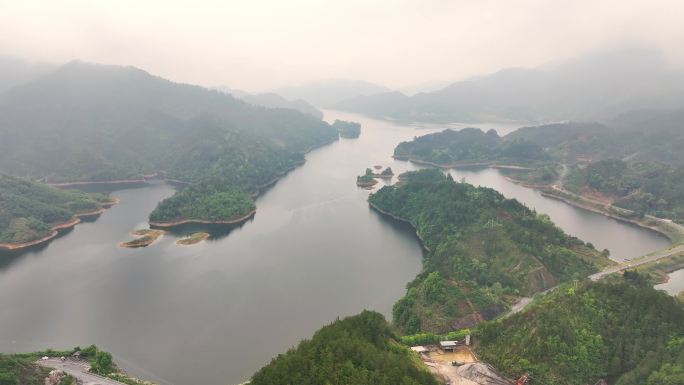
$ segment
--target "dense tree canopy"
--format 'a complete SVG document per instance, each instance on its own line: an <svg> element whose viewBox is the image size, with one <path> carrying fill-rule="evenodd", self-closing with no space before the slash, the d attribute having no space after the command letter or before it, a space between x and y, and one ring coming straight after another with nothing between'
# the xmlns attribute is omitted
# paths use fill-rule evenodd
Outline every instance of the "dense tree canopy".
<svg viewBox="0 0 684 385"><path fill-rule="evenodd" d="M394 322L403 332L414 333L421 331L443 332L470 326L482 318L489 318L505 309L509 300L549 288L560 282L584 277L610 261L589 245L566 234L552 223L547 215L540 215L515 200L507 199L494 190L455 182L434 168L405 174L400 186L385 186L369 198L369 202L380 210L411 222L429 250L425 258L423 272L409 285L406 295L395 304L393 312Z"/></svg>
<svg viewBox="0 0 684 385"><path fill-rule="evenodd" d="M617 385L630 385L681 384L684 362L684 307L673 298L652 288L648 283L638 279L620 280L616 282L585 283L576 288L568 286L546 296L523 312L502 320L481 324L477 332L478 352L481 358L514 377L529 372L538 382L562 385L594 383L602 377Z"/></svg>
<svg viewBox="0 0 684 385"><path fill-rule="evenodd" d="M302 341L298 347L278 356L269 364L256 373L250 383L254 385L381 385L437 385L437 381L422 365L413 352L396 342L397 337L393 333L381 314L369 311L365 311L358 315L338 320L316 332L311 339Z"/></svg>
<svg viewBox="0 0 684 385"><path fill-rule="evenodd" d="M662 163L646 162L627 162L617 159L607 159L591 163L585 167L573 167L564 185L567 189L579 194L587 191L597 191L614 200L614 205L632 210L641 215L646 214L652 214L662 217L673 218L678 221L684 220L684 168L671 166Z"/></svg>
<svg viewBox="0 0 684 385"><path fill-rule="evenodd" d="M410 159L427 161L443 165L472 162L477 163L487 163L502 162L527 164L533 162L546 160L546 155L541 147L534 143L523 139L518 139L511 141L504 141L493 129L486 132L476 128L466 128L458 131L450 129L437 133L425 135L408 142L402 142L395 148L394 156L401 159Z"/></svg>

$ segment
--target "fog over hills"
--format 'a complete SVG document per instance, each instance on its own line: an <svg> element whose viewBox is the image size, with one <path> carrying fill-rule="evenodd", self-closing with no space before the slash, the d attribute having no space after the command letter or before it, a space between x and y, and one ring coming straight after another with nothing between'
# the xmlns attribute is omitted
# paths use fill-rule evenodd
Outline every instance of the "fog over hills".
<svg viewBox="0 0 684 385"><path fill-rule="evenodd" d="M225 152L232 148L231 159L237 160L252 144L260 147L250 155L253 166L260 151L264 154L301 153L321 142L337 136L333 129L318 119L292 110L257 107L222 93L197 86L175 83L133 67L93 64L75 61L29 83L14 88L0 95L0 164L3 170L17 175L48 176L55 180L100 180L132 178L154 169L167 170L184 179L194 179L211 171L206 169L212 162L225 160ZM258 178L264 182L274 177L268 172ZM232 166L224 165L223 173L229 173ZM192 163L200 169L193 171Z"/></svg>
<svg viewBox="0 0 684 385"><path fill-rule="evenodd" d="M13 87L27 82L47 73L55 68L56 66L44 63L30 63L21 59L13 57L0 55L0 93Z"/></svg>
<svg viewBox="0 0 684 385"><path fill-rule="evenodd" d="M660 51L648 48L631 48L599 52L568 61L551 64L532 69L518 68L505 69L492 74L454 83L438 91L409 96L396 92L392 92L346 100L335 105L340 109L367 114L372 116L411 121L442 122L464 122L491 119L533 121L577 119L582 120L600 120L609 119L629 110L644 108L672 108L681 106L684 95L684 71L669 68Z"/></svg>
<svg viewBox="0 0 684 385"><path fill-rule="evenodd" d="M241 99L250 104L270 108L280 108L297 110L303 113L311 115L321 119L323 118L323 113L315 107L303 99L289 100L273 92L265 93L251 93L244 91L223 86L224 87L216 87L217 90L231 95L236 98Z"/></svg>
<svg viewBox="0 0 684 385"><path fill-rule="evenodd" d="M317 107L331 107L344 100L376 94L388 92L391 90L383 86L360 80L330 80L294 86L289 86L276 89L274 92L283 96L289 99L303 99Z"/></svg>

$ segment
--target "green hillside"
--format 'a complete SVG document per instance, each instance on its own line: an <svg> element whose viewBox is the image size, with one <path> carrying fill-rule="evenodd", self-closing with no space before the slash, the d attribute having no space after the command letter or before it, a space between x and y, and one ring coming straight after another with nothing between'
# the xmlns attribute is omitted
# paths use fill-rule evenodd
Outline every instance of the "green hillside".
<svg viewBox="0 0 684 385"><path fill-rule="evenodd" d="M410 350L396 342L396 337L380 313L365 311L358 315L339 320L318 330L310 340L304 340L295 348L277 357L253 376L250 384L255 385L395 385L438 385L437 381Z"/></svg>
<svg viewBox="0 0 684 385"><path fill-rule="evenodd" d="M401 185L384 187L369 197L370 204L387 213L411 222L429 250L425 258L423 272L409 284L407 294L394 305L393 321L401 331L411 334L421 331L443 332L471 326L481 320L490 318L506 309L509 303L519 297L547 289L561 282L583 277L610 263L606 257L581 240L567 235L550 221L548 216L538 214L517 201L505 198L495 190L455 182L434 168L405 174Z"/></svg>
<svg viewBox="0 0 684 385"><path fill-rule="evenodd" d="M576 288L566 287L546 296L523 312L499 321L482 324L477 333L479 357L512 376L530 373L537 383L564 385L594 383L601 378L607 379L611 385L671 385L684 383L684 307L670 296L653 288L633 273L629 273L626 280L610 283L585 283Z"/></svg>
<svg viewBox="0 0 684 385"><path fill-rule="evenodd" d="M100 208L102 203L109 201L108 197L100 194L88 194L76 191L58 189L47 185L9 176L4 174L0 174L0 243L19 244L39 239L51 234L53 225L71 220L75 214L91 212Z"/></svg>

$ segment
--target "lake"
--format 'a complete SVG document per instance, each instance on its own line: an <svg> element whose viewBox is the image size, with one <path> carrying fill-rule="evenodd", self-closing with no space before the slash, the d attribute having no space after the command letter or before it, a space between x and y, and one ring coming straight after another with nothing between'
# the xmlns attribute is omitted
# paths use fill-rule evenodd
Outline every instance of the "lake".
<svg viewBox="0 0 684 385"><path fill-rule="evenodd" d="M395 145L436 129L402 125L326 110L326 121L338 118L360 121L363 126L360 139L345 139L307 153L307 162L281 179L257 199L257 215L248 223L217 233L211 240L191 247L175 246L176 236L168 235L146 249L122 249L117 244L130 239L129 231L146 227L147 216L159 201L173 193L172 186L159 182L142 187L115 191L112 195L122 201L94 221L82 224L48 244L28 252L0 254L0 352L17 352L95 344L113 353L117 362L132 374L164 384L236 384L248 379L256 369L333 319L373 308L389 317L392 305L421 268L422 251L412 230L386 220L367 207L368 191L355 187L355 177L374 165L390 166L397 173L418 167L391 158ZM668 245L668 240L658 234L575 208L509 182L496 169L452 170L455 178L496 189L548 215L567 232L592 243L599 249L608 248L616 259L631 258ZM505 134L511 127L488 125Z"/></svg>

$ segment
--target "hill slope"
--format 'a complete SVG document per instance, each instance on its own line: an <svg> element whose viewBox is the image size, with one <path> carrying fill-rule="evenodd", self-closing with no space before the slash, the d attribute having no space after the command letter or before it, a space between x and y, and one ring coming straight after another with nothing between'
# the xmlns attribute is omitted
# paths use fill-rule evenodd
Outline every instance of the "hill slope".
<svg viewBox="0 0 684 385"><path fill-rule="evenodd" d="M550 288L560 282L583 277L610 263L606 257L576 238L568 236L544 215L540 215L515 200L507 199L494 190L455 182L434 168L405 174L401 185L384 187L369 197L370 204L388 214L411 222L429 250L425 258L423 271L408 287L407 294L394 305L393 321L401 330L411 334L421 331L443 332L470 326L484 319L490 318L504 310L509 302L521 295L527 295Z"/></svg>
<svg viewBox="0 0 684 385"><path fill-rule="evenodd" d="M206 181L210 185L226 191L241 191L242 198L304 161L304 153L314 147L337 140L337 132L327 124L314 117L291 110L256 107L224 94L195 86L174 83L131 67L107 66L73 62L35 81L0 95L0 159L1 171L54 181L97 181L140 178L144 174L162 171L167 177L195 184ZM193 201L172 197L172 204L185 209L158 213L154 218L166 221L185 219L168 215L192 210ZM215 190L196 193L210 201Z"/></svg>
<svg viewBox="0 0 684 385"><path fill-rule="evenodd" d="M75 215L95 211L101 208L103 204L109 201L108 197L98 194L88 194L77 191L64 190L6 175L0 173L0 243L12 244L14 245L31 242L49 236L53 231L52 226L73 220Z"/></svg>
<svg viewBox="0 0 684 385"><path fill-rule="evenodd" d="M527 371L537 382L564 385L594 383L602 377L612 384L625 385L642 385L681 384L684 377L684 307L673 298L642 283L621 281L611 283L586 283L576 289L568 288L550 294L523 312L502 320L481 325L478 332L478 352L481 358L512 376L518 376Z"/></svg>
<svg viewBox="0 0 684 385"><path fill-rule="evenodd" d="M393 333L381 314L369 311L365 311L358 315L338 320L316 332L311 340L302 341L298 347L280 355L254 375L250 383L254 385L318 385L322 384L333 385L345 385L349 384L362 385L437 385L437 381L432 376L413 355L411 351L397 343Z"/></svg>

